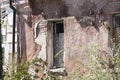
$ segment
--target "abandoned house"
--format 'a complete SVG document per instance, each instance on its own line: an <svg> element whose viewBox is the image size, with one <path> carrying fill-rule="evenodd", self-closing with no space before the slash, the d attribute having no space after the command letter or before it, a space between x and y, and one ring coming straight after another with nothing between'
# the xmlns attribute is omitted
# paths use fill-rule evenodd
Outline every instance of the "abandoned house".
<svg viewBox="0 0 120 80"><path fill-rule="evenodd" d="M41 58L49 64L45 67L48 71L50 70L54 72L64 72L64 71L68 74L63 76L69 76L64 80L69 80L70 75L75 71L79 64L79 62L84 62L82 63L87 64L89 61L88 54L93 48L93 47L97 48L99 52L106 55L110 48L112 44L110 43L114 42L116 45L120 43L120 0L30 0L26 1L26 2L22 4L18 4L16 7L17 14L17 25L16 23L17 29L17 47L18 61L23 61L21 60L29 61L36 57L37 57ZM83 67L80 71L80 73L85 73L86 71Z"/></svg>

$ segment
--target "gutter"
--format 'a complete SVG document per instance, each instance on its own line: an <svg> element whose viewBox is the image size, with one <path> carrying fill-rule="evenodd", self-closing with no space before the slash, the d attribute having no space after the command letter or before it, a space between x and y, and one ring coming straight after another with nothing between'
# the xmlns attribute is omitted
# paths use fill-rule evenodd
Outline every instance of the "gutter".
<svg viewBox="0 0 120 80"><path fill-rule="evenodd" d="M10 0L10 4L9 2L10 7L13 11L13 30L12 43L12 58L14 58L15 54L15 32L16 20L16 10L14 6L12 5L12 1L14 0Z"/></svg>

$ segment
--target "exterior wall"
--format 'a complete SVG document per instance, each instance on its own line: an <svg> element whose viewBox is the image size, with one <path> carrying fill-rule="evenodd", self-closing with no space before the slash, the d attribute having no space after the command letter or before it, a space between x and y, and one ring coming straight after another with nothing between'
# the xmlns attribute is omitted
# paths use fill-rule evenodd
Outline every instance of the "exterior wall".
<svg viewBox="0 0 120 80"><path fill-rule="evenodd" d="M102 25L97 29L93 26L82 27L79 23L75 17L68 17L63 19L64 27L64 55L63 53L64 59L64 66L67 72L69 77L75 71L79 64L77 63L80 62L84 62L84 64L87 64L89 62L89 58L86 58L90 52L94 47L104 54L105 52L105 56L108 49L108 42L109 44L108 36L108 32L107 28L109 28L105 25ZM51 27L53 26L53 25L46 21L42 18L38 20L42 21L40 22L45 21L45 24L39 23L38 28L39 26L40 30L39 34L37 38L35 38L35 42L41 46L41 49L39 53L38 54L39 57L48 62L48 68L52 68L51 67L53 64L53 54L52 48L53 42L52 38L53 31ZM74 69L73 67L74 64ZM82 73L85 71L81 72ZM71 69L72 67L72 71Z"/></svg>
<svg viewBox="0 0 120 80"><path fill-rule="evenodd" d="M32 12L35 16L36 15L42 14L45 18L56 18L60 17L75 16L78 20L82 18L83 17L87 16L91 16L95 18L99 17L97 15L101 14L105 14L100 16L104 16L107 12L107 14L111 14L113 12L118 12L119 10L119 3L116 3L120 1L118 0L101 0L103 1L95 0L76 0L72 1L68 0L58 0L60 1L54 0L51 1L47 0L33 0L35 1L31 0L27 0L29 1L30 8L31 6ZM107 18L102 18L105 19ZM38 4L40 5L37 5Z"/></svg>
<svg viewBox="0 0 120 80"><path fill-rule="evenodd" d="M47 25L47 22L41 26L42 25L39 25L43 32L39 32L39 33L38 37L34 39L34 35L35 23L36 23L40 20L44 20L60 18L64 18L64 65L68 74L68 76L75 71L76 67L78 66L78 62L81 61L85 63L83 64L87 64L88 61L89 63L89 58L86 58L93 46L97 45L100 52L105 53L109 50L108 49L112 33L112 15L116 13L120 13L120 3L117 2L120 0L101 0L103 1L97 0L70 0L43 0L27 0L29 1L29 5L31 10L28 10L28 6L26 7L20 7L18 17L18 22L20 34L19 36L20 44L20 48L21 54L25 54L28 60L35 56L38 56L47 61L48 63L53 64L52 61L54 60L50 59L53 55L48 56L48 54L49 54L53 52L49 47L53 44L49 42L49 41L53 42L49 38L53 37L49 34L51 34L49 27L51 25ZM81 70L81 74L82 73L86 72L83 70ZM108 32L107 28L108 29L109 27L110 31ZM79 49L83 47L83 50ZM39 48L41 45L41 51L40 48Z"/></svg>
<svg viewBox="0 0 120 80"><path fill-rule="evenodd" d="M9 0L0 0L0 6L1 12L0 12L1 14L1 18L4 22L2 26L2 31L3 41L2 46L4 49L4 56L3 54L4 58L3 57L4 61L4 66L6 69L9 65L10 63L11 65L12 60L11 62L12 58L12 39L13 35L12 37L13 33L12 31L13 29L13 11L9 6ZM17 28L16 26L15 33L15 51L17 54ZM21 3L25 2L20 0L18 1L17 2L17 3Z"/></svg>
<svg viewBox="0 0 120 80"><path fill-rule="evenodd" d="M67 11L64 1L60 0L50 0L52 1L46 0L33 0L35 1L32 0L28 0L31 8L32 10L33 15L38 15L42 14L43 15L45 19L52 18L56 18L54 17L58 18L62 17L67 16ZM37 5L38 4L40 5Z"/></svg>
<svg viewBox="0 0 120 80"><path fill-rule="evenodd" d="M47 50L46 52L47 48L46 50L47 46L47 21L45 21L42 17L37 21L40 23L36 23L36 27L35 25L34 28L34 32L37 32L35 30L38 29L39 30L38 33L33 33L36 34L38 34L38 36L34 37L36 43L41 46L41 50L40 50L38 54L37 52L37 57L38 57L44 60L45 62L46 60L46 56ZM34 36L35 36L36 35L34 35Z"/></svg>
<svg viewBox="0 0 120 80"><path fill-rule="evenodd" d="M78 68L81 64L79 63L88 64L90 59L88 55L92 52L90 51L96 50L96 55L98 54L97 50L100 50L98 51L103 53L102 54L106 55L105 51L106 53L108 50L108 31L106 27L106 26L103 25L98 28L99 30L98 32L94 26L89 26L85 28L81 27L81 26L77 21L75 17L68 17L70 18L66 18L64 24L65 27L64 31L65 29L64 38L65 38L64 41L64 55L65 69L67 70L69 78L70 76L70 75L74 73ZM85 69L84 69L79 72L84 73L86 72Z"/></svg>
<svg viewBox="0 0 120 80"><path fill-rule="evenodd" d="M12 33L13 27L12 29L13 23L13 12L11 8L9 7L8 2L8 1L3 2L5 1L1 2L1 3L5 3L1 5L3 6L0 8L6 11L2 12L1 13L1 18L4 22L2 26L2 31L3 41L2 46L4 50L4 56L3 54L4 63L3 63L5 68L9 66L10 63L11 65L10 61L11 63L12 51L12 39L13 31ZM15 38L15 47L16 45L15 50L16 54L17 52L17 32L16 30L15 36L16 40Z"/></svg>
<svg viewBox="0 0 120 80"><path fill-rule="evenodd" d="M24 62L24 60L27 61L31 60L34 56L35 58L35 56L40 49L40 45L37 45L34 40L34 34L33 30L34 28L33 23L34 25L33 21L33 17L29 8L27 5L27 3L19 5L18 6L18 16L17 14L18 18L17 16L18 22L17 20L18 30L18 53L19 51L18 55L19 53L18 58L19 61L23 60Z"/></svg>

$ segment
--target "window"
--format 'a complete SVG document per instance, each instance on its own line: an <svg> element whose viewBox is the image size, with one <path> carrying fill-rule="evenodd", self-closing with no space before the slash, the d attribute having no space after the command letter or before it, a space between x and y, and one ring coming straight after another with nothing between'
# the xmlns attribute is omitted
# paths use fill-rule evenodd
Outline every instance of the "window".
<svg viewBox="0 0 120 80"><path fill-rule="evenodd" d="M62 22L56 22L54 28L55 30L53 31L57 33L56 34L64 33L63 24Z"/></svg>
<svg viewBox="0 0 120 80"><path fill-rule="evenodd" d="M120 14L114 14L113 17L113 21L114 27L113 28L113 32L112 37L113 35L113 41L116 45L120 44Z"/></svg>
<svg viewBox="0 0 120 80"><path fill-rule="evenodd" d="M63 67L63 50L64 40L64 36L63 38L64 34L63 23L61 22L55 22L53 25L53 68L59 68Z"/></svg>
<svg viewBox="0 0 120 80"><path fill-rule="evenodd" d="M47 27L48 25L48 29L47 32L48 30L47 34L48 38L47 36L47 56L48 58L47 57L48 61L48 68L53 69L59 68L63 68L64 66L63 58L64 54L63 55L64 45L64 30L63 21L58 21L54 20L56 21L49 21Z"/></svg>
<svg viewBox="0 0 120 80"><path fill-rule="evenodd" d="M114 27L120 27L120 14L115 14L114 17Z"/></svg>

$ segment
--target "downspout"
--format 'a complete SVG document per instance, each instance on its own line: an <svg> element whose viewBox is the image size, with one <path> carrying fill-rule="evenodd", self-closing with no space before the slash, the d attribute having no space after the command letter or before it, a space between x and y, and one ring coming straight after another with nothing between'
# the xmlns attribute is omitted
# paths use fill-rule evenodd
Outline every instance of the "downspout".
<svg viewBox="0 0 120 80"><path fill-rule="evenodd" d="M10 0L10 4L9 4L11 9L13 10L13 29L12 42L12 59L14 59L15 53L15 32L16 20L16 10L14 6L12 5L12 1L14 0Z"/></svg>
<svg viewBox="0 0 120 80"><path fill-rule="evenodd" d="M0 80L3 80L3 66L2 68L3 64L3 56L2 43L2 29L1 31L2 25L2 21L0 21ZM1 13L0 15L1 17Z"/></svg>

